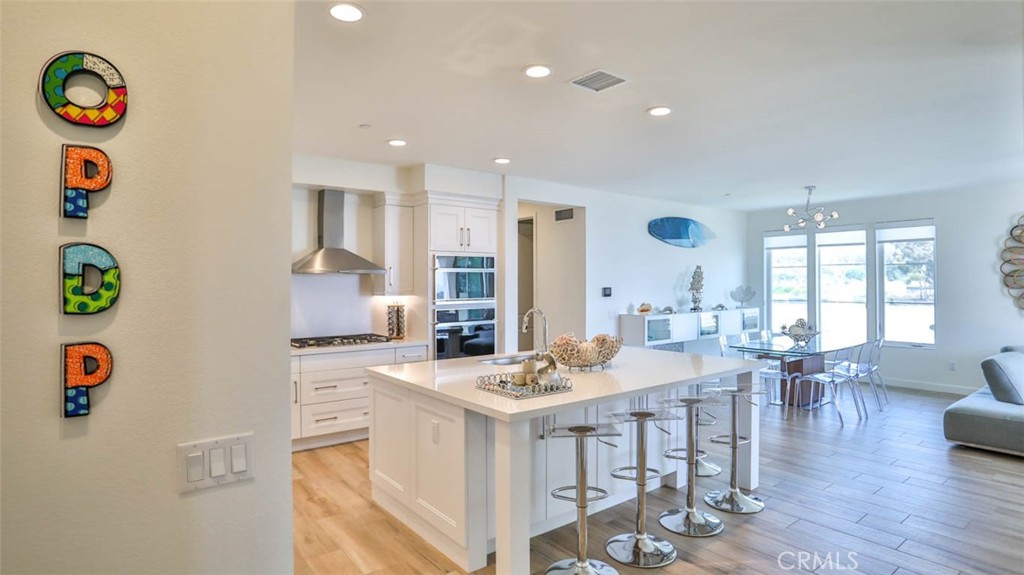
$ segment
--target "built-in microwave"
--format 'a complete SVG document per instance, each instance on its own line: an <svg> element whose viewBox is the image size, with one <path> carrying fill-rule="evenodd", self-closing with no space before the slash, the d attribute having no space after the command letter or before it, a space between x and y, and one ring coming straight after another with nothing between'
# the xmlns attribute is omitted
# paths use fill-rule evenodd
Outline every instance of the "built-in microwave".
<svg viewBox="0 0 1024 575"><path fill-rule="evenodd" d="M495 256L436 255L434 263L434 303L459 302L477 300L493 300L495 296Z"/></svg>
<svg viewBox="0 0 1024 575"><path fill-rule="evenodd" d="M435 359L440 359L493 354L495 349L496 310L493 301L468 306L464 304L457 307L439 307L434 309L435 343Z"/></svg>

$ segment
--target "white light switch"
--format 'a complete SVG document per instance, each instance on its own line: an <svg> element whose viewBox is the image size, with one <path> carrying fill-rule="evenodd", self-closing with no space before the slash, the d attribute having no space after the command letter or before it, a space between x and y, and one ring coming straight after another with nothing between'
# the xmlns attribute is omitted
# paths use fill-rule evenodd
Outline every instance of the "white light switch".
<svg viewBox="0 0 1024 575"><path fill-rule="evenodd" d="M226 473L225 468L225 453L224 448L217 447L210 450L210 476L213 478L223 477Z"/></svg>
<svg viewBox="0 0 1024 575"><path fill-rule="evenodd" d="M236 474L245 472L248 468L246 454L246 444L237 444L231 446L231 471Z"/></svg>
<svg viewBox="0 0 1024 575"><path fill-rule="evenodd" d="M179 444L177 445L178 476L179 488L182 493L190 492L228 483L254 479L252 452L253 433L249 432L239 434Z"/></svg>
<svg viewBox="0 0 1024 575"><path fill-rule="evenodd" d="M203 467L204 455L202 451L191 453L187 455L186 467L187 479L189 483L200 481L204 478Z"/></svg>

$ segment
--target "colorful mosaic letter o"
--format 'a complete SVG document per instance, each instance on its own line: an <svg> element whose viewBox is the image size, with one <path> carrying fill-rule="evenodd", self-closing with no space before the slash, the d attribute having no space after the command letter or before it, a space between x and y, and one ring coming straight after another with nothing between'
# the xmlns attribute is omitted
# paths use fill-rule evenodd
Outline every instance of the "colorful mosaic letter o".
<svg viewBox="0 0 1024 575"><path fill-rule="evenodd" d="M40 86L41 95L51 109L66 121L80 125L102 127L115 123L125 114L127 105L127 89L122 75L112 64L103 58L89 53L72 51L56 55L46 64L41 75ZM68 78L78 73L90 73L102 79L107 86L107 95L105 101L96 107L81 107L71 102L65 95L65 86Z"/></svg>
<svg viewBox="0 0 1024 575"><path fill-rule="evenodd" d="M64 313L77 315L98 313L110 308L116 303L120 290L120 272L117 262L108 251L96 245L84 243L74 243L61 246L61 264L63 276L62 297ZM85 285L85 266L94 267L100 271L102 276L99 286L91 289Z"/></svg>
<svg viewBox="0 0 1024 575"><path fill-rule="evenodd" d="M62 148L62 216L68 218L88 218L88 192L98 191L108 187L112 177L112 165L109 157L101 150L93 147L65 145ZM87 165L95 166L97 172L91 177L87 175Z"/></svg>
<svg viewBox="0 0 1024 575"><path fill-rule="evenodd" d="M62 345L62 357L63 371L61 400L63 417L72 417L89 415L89 388L102 384L108 380L112 372L113 364L112 355L107 347L94 341Z"/></svg>

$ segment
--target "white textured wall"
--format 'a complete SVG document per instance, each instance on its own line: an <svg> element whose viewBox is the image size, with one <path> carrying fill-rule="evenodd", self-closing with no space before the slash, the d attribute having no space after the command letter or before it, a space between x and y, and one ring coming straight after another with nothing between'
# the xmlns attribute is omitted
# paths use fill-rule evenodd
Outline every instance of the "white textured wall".
<svg viewBox="0 0 1024 575"><path fill-rule="evenodd" d="M896 196L890 198L828 204L826 208L839 210L844 225L916 219L933 218L936 226L936 294L935 347L930 349L886 346L882 355L882 373L891 385L957 393L968 393L983 386L984 380L979 367L980 361L1004 345L1024 343L1024 312L1016 308L1002 287L999 269L999 253L1009 230L1024 213L1024 185L1003 184ZM785 221L784 208L751 213L749 226L748 273L751 278L763 278L764 268L762 236L765 230L777 230ZM758 295L751 305L763 305L763 285L757 285ZM949 371L949 361L957 362L957 371Z"/></svg>
<svg viewBox="0 0 1024 575"><path fill-rule="evenodd" d="M292 569L288 389L288 329L291 96L293 13L290 3L203 2L130 3L4 2L2 17L2 367L2 572L7 573L290 573ZM72 126L41 107L36 85L41 67L53 54L77 48L109 57L127 79L130 101L127 117L114 127L97 129ZM73 241L92 241L109 249L119 260L124 276L122 297L113 309L92 317L61 317L59 305L58 245ZM183 496L177 492L175 446L180 442L253 430L255 480ZM58 218L60 149L62 143L94 144L112 156L114 178L111 190L97 195L88 221L63 222ZM60 419L59 344L95 339L109 346L116 362L112 379L92 392L92 414L85 418Z"/></svg>

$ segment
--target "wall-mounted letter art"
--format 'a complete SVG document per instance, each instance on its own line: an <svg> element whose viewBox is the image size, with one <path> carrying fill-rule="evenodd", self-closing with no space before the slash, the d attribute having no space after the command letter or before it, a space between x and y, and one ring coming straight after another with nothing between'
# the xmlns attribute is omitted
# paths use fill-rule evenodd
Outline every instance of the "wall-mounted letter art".
<svg viewBox="0 0 1024 575"><path fill-rule="evenodd" d="M63 417L73 417L89 415L89 389L107 381L112 373L113 363L112 356L108 348L101 344L93 342L62 344L62 413Z"/></svg>
<svg viewBox="0 0 1024 575"><path fill-rule="evenodd" d="M110 62L99 56L84 52L69 51L59 54L50 59L45 66L41 75L40 86L41 95L51 110L67 121L79 125L102 127L115 123L125 114L127 105L127 88L122 75ZM72 102L65 96L65 86L69 77L82 73L89 73L102 79L108 89L105 101L94 107L83 107Z"/></svg>
<svg viewBox="0 0 1024 575"><path fill-rule="evenodd" d="M651 220L648 224L648 231L650 235L664 242L678 247L693 248L703 245L705 241L704 225L695 220L679 217L664 217Z"/></svg>
<svg viewBox="0 0 1024 575"><path fill-rule="evenodd" d="M103 151L97 148L83 146L63 145L62 150L62 193L63 201L62 216L68 218L88 218L88 192L93 192L105 189L110 185L112 176L112 167L110 159ZM96 170L93 176L88 175L87 166L91 166Z"/></svg>
<svg viewBox="0 0 1024 575"><path fill-rule="evenodd" d="M119 267L113 256L106 250L96 245L85 243L74 243L61 246L61 266L63 275L62 296L64 314L93 314L101 312L113 306L118 298L121 284ZM94 285L86 285L86 267L95 268L101 274L98 283Z"/></svg>

